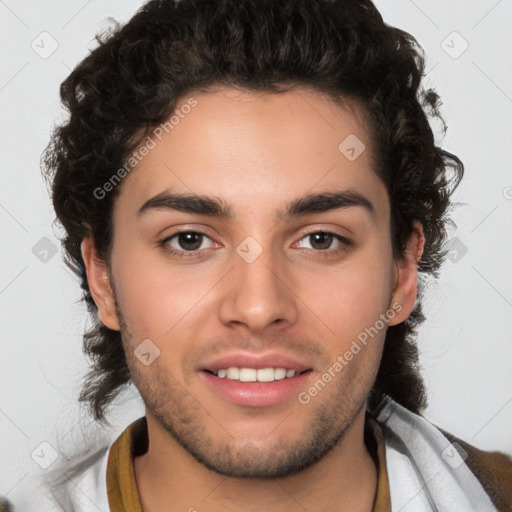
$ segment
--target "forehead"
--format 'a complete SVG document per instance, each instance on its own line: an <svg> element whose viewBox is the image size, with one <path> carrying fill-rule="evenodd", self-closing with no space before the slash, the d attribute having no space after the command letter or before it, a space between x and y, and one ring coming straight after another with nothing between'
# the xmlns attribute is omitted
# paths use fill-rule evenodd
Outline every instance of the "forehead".
<svg viewBox="0 0 512 512"><path fill-rule="evenodd" d="M224 87L190 94L179 101L171 121L150 133L151 148L125 179L118 201L125 214L132 215L148 200L167 190L183 194L212 195L223 200L234 214L271 214L284 212L282 206L309 193L348 189L369 197L377 212L386 210L388 204L384 186L373 170L373 148L366 122L365 112L357 103L347 101L340 105L325 94L306 88L281 93L251 92Z"/></svg>

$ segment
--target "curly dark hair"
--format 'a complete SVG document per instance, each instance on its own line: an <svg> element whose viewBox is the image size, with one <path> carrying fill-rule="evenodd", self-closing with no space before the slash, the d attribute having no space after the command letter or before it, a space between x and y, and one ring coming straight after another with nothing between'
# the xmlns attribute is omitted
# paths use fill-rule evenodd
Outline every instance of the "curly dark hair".
<svg viewBox="0 0 512 512"><path fill-rule="evenodd" d="M108 181L152 130L170 117L180 99L193 91L206 91L219 84L251 91L281 93L305 85L341 101L344 97L359 102L370 120L370 133L377 157L374 170L386 186L390 198L393 257L402 257L415 220L422 223L426 241L418 268L421 278L436 277L446 254L446 226L451 205L450 196L462 177L465 169L458 157L436 146L428 117L442 119L438 110L441 101L435 90L420 87L425 71L425 53L414 36L386 24L370 0L153 0L144 5L124 27L117 24L96 37L98 45L61 84L60 97L70 117L55 129L42 158L43 172L52 189L53 206L65 232L62 239L66 262L80 278L85 300L95 324L84 336L83 352L93 360L78 401L88 403L95 419L106 424L105 410L131 378L119 332L101 325L88 285L80 247L83 237L92 235L100 258L108 263L112 247L112 208L120 187L116 188L99 200L93 191ZM408 320L387 329L382 361L368 403L376 409L386 395L417 414L427 406L425 388L418 363L417 326L425 319L419 298Z"/></svg>

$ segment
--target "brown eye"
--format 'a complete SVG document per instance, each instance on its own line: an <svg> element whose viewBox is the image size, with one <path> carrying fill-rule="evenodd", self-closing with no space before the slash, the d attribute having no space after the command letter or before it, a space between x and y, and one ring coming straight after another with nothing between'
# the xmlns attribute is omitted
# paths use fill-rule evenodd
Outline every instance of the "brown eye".
<svg viewBox="0 0 512 512"><path fill-rule="evenodd" d="M324 252L333 253L342 250L346 250L352 246L352 242L348 239L336 233L325 231L314 232L305 234L301 240L308 240L311 246L311 249L318 252ZM337 246L332 249L333 242L337 242Z"/></svg>
<svg viewBox="0 0 512 512"><path fill-rule="evenodd" d="M177 240L178 244L182 249L191 251L199 249L202 243L202 239L203 235L199 233L193 232L185 232L177 234Z"/></svg>
<svg viewBox="0 0 512 512"><path fill-rule="evenodd" d="M188 231L182 231L175 233L163 240L160 244L166 253L174 256L181 257L194 256L199 254L204 247L201 248L205 239L210 240L210 238L204 232Z"/></svg>
<svg viewBox="0 0 512 512"><path fill-rule="evenodd" d="M312 245L316 249L321 250L325 250L329 249L331 245L334 238L332 234L323 232L316 232L318 233L313 233L309 235Z"/></svg>

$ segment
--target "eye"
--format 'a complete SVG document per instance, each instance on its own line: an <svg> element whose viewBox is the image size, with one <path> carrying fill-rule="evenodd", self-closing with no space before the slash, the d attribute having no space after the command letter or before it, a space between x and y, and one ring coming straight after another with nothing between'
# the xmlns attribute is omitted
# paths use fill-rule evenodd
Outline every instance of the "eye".
<svg viewBox="0 0 512 512"><path fill-rule="evenodd" d="M314 231L316 232L311 232L304 235L301 240L311 240L313 247L310 249L316 252L327 253L321 256L327 256L346 251L350 249L353 245L352 241L345 237L336 233L328 231ZM333 249L330 248L333 242L337 242L338 246Z"/></svg>
<svg viewBox="0 0 512 512"><path fill-rule="evenodd" d="M202 246L206 239L211 241L211 238L205 233L201 231L180 231L174 233L163 240L159 244L166 254L176 257L194 257L199 255L201 251L209 247ZM312 248L305 248L323 256L332 256L349 250L353 245L352 241L343 236L333 232L327 231L317 231L304 234L298 243L300 244L302 240L311 240ZM331 248L333 242L337 242L337 247Z"/></svg>
<svg viewBox="0 0 512 512"><path fill-rule="evenodd" d="M198 231L181 231L173 234L163 240L160 244L166 253L179 257L194 256L198 254L201 249L206 249L202 246L205 238L212 240L204 232Z"/></svg>

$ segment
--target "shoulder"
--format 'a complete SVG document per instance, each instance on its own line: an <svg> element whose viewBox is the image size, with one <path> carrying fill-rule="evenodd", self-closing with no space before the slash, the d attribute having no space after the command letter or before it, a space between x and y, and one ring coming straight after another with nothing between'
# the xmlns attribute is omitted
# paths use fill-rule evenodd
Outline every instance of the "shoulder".
<svg viewBox="0 0 512 512"><path fill-rule="evenodd" d="M46 475L45 479L45 486L48 490L48 496L51 500L54 510L70 512L110 512L106 486L106 474L109 454L111 446L107 445L84 457L65 464Z"/></svg>
<svg viewBox="0 0 512 512"><path fill-rule="evenodd" d="M7 499L0 496L0 512L12 512L12 505Z"/></svg>
<svg viewBox="0 0 512 512"><path fill-rule="evenodd" d="M441 429L439 429L448 440L452 443L456 443L462 448L466 464L481 484L499 511L512 511L512 458L504 453L497 451L485 451L477 448L449 433Z"/></svg>
<svg viewBox="0 0 512 512"><path fill-rule="evenodd" d="M438 427L422 415L410 411L387 396L378 410L372 413L382 430L386 449L386 463L389 475L391 494L407 501L410 496L405 496L407 489L411 488L419 494L424 495L440 509L447 510L475 510L512 511L512 458L504 453L481 450L475 447Z"/></svg>

